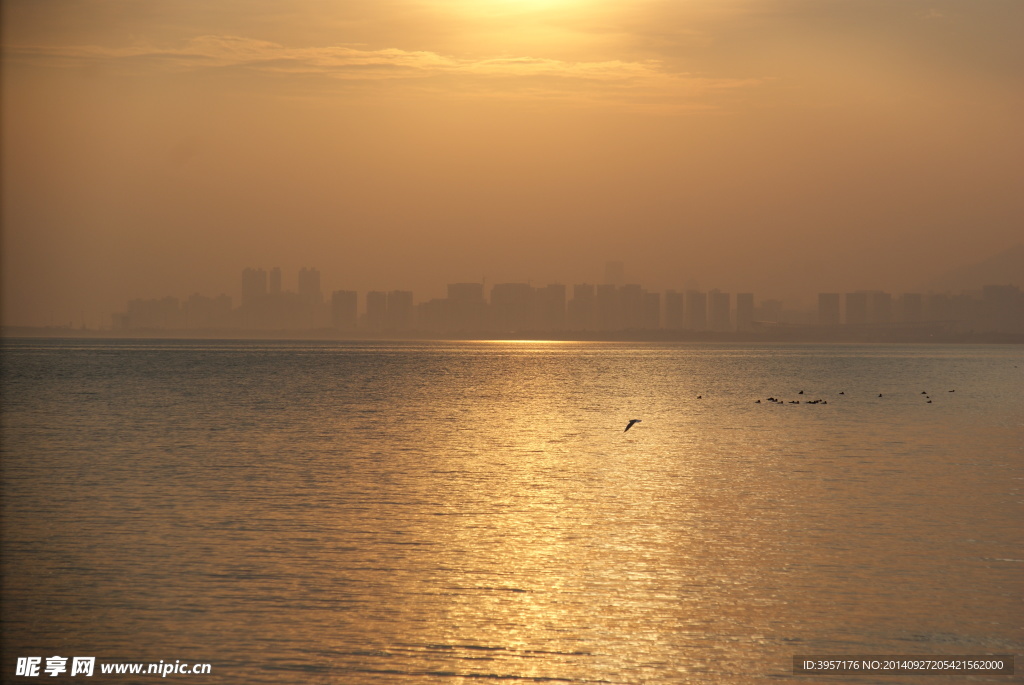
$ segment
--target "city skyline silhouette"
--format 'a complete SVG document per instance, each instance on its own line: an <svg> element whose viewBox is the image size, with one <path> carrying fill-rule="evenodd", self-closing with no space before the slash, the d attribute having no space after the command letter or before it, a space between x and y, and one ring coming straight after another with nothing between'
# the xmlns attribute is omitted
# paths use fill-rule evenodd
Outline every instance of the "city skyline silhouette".
<svg viewBox="0 0 1024 685"><path fill-rule="evenodd" d="M418 335L493 336L513 335L590 336L632 334L742 334L849 337L856 339L925 339L961 333L1024 333L1024 296L1016 285L992 283L959 292L911 292L894 294L875 289L840 293L817 293L814 308L788 306L783 301L747 293L728 293L718 289L648 290L639 283L627 283L624 261L607 261L602 283L552 284L464 282L447 284L446 298L419 298L410 290L323 290L320 270L303 266L297 274L295 291L285 288L282 268L248 267L242 270L238 303L225 293L215 297L195 294L184 300L173 297L129 300L125 310L112 315L110 330L116 332L191 332L308 333L318 331L344 336Z"/></svg>

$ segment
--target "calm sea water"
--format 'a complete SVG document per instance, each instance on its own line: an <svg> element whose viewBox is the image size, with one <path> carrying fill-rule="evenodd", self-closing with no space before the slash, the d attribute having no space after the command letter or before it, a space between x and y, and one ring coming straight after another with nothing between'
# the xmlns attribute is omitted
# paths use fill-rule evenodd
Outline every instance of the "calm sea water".
<svg viewBox="0 0 1024 685"><path fill-rule="evenodd" d="M177 681L249 683L379 683L507 681L743 683L810 678L791 675L796 654L1022 654L1024 351L1019 346L705 345L569 343L336 343L6 340L3 344L3 680L11 680L17 656L96 656L99 661L212 663L211 676L168 676ZM836 681L913 683L915 677L832 677ZM917 676L917 682L962 682L965 677ZM988 676L973 681L1009 683L1014 676Z"/></svg>

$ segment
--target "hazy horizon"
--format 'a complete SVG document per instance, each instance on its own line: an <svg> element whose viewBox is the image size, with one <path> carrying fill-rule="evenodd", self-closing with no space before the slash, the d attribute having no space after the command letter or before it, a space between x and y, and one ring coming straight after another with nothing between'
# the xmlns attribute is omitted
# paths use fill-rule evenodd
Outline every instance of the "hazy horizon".
<svg viewBox="0 0 1024 685"><path fill-rule="evenodd" d="M100 319L137 297L238 294L242 268L280 266L290 290L300 267L319 268L325 290L413 290L419 300L443 296L446 282L599 283L606 260L625 261L627 279L654 290L699 286L790 300L862 289L908 291L945 272L984 260L1021 242L1024 225L1024 87L1024 5L1014 0L976 1L644 0L628 3L573 0L375 0L332 5L316 0L202 3L186 0L147 3L4 0L2 148L3 324L25 326Z"/></svg>
<svg viewBox="0 0 1024 685"><path fill-rule="evenodd" d="M665 287L650 287L640 271L619 260L612 260L588 270L591 276L579 282L555 278L543 281L528 279L509 281L494 281L482 272L478 278L450 279L437 282L421 291L382 285L376 288L356 288L342 275L325 273L314 264L304 265L289 271L273 263L247 265L243 270L263 271L266 278L276 270L280 279L280 292L292 295L301 291L300 271L309 269L315 272L321 283L320 294L326 304L333 293L340 290L356 292L362 308L367 294L373 292L407 291L412 293L417 304L433 299L443 299L449 296L448 286L459 283L480 283L485 301L490 301L491 287L506 284L526 284L538 289L552 284L566 287L567 298L571 298L573 287L579 285L597 286L602 284L623 285L639 285L647 291L657 293L698 291L704 293L719 291L734 295L741 291L730 291L717 286L718 279L713 273L707 282L681 276ZM1000 270L988 269L992 277L975 287L945 286L941 282L963 271L977 272L980 268L991 266L992 259L934 276L932 285L922 283L889 293L896 296L909 292L959 295L966 293L979 293L982 285L1012 285L1020 287L1021 279L1015 272L1008 279L1007 272L1015 268L1024 256L1024 245L1018 243L995 257L1011 257L1013 263L999 264ZM799 286L788 288L784 295L770 288L767 293L744 291L754 295L757 302L778 298L789 307L800 309L817 309L820 290L800 290ZM159 299L172 296L184 302L191 295L214 297L226 295L238 306L244 299L243 273L238 273L227 290L220 292L185 291L180 285L175 290L150 296L132 296L130 300ZM865 282L862 286L834 292L890 292ZM620 275L609 279L608 268L611 261L616 261L622 271Z"/></svg>

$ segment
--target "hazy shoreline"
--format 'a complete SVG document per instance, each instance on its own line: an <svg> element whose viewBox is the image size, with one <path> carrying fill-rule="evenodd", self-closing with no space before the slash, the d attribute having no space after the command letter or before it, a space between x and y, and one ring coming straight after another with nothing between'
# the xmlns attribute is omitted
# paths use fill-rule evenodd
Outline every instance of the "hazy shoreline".
<svg viewBox="0 0 1024 685"><path fill-rule="evenodd" d="M78 329L65 327L30 327L9 326L0 328L0 339L46 338L131 340L136 339L207 340L383 341L392 340L415 341L481 341L516 340L602 342L810 343L983 344L1024 344L1024 334L992 332L926 333L896 329L890 330L828 330L817 327L793 326L758 332L733 332L648 330L630 331L571 331L551 332L529 331L502 334L483 332L433 334L422 332L369 334L327 329L305 331L183 330L131 330L121 331Z"/></svg>

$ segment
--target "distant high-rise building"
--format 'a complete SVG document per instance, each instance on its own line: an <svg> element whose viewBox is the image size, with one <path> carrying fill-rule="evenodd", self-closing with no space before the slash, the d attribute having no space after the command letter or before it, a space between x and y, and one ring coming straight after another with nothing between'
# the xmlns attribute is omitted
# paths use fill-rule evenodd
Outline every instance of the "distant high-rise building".
<svg viewBox="0 0 1024 685"><path fill-rule="evenodd" d="M350 331L355 329L357 325L357 293L354 291L346 291L340 290L333 292L331 300L331 322L333 327L344 330Z"/></svg>
<svg viewBox="0 0 1024 685"><path fill-rule="evenodd" d="M185 324L182 307L178 298L168 296L160 299L136 299L128 302L126 315L122 319L122 327L130 329L141 329L170 330L181 329Z"/></svg>
<svg viewBox="0 0 1024 685"><path fill-rule="evenodd" d="M320 272L314 268L302 268L299 273L298 282L298 293L300 298L305 302L316 304L320 304L323 300L321 291Z"/></svg>
<svg viewBox="0 0 1024 685"><path fill-rule="evenodd" d="M184 319L184 328L189 329L223 329L229 327L231 315L231 298L225 294L215 298L194 294L187 299L182 308Z"/></svg>
<svg viewBox="0 0 1024 685"><path fill-rule="evenodd" d="M711 330L719 332L731 331L731 298L730 294L721 292L716 289L711 291L708 296L709 322Z"/></svg>
<svg viewBox="0 0 1024 685"><path fill-rule="evenodd" d="M452 301L448 299L441 299L435 298L424 302L419 303L416 307L416 325L419 330L434 333L446 333L452 331L454 327L451 317Z"/></svg>
<svg viewBox="0 0 1024 685"><path fill-rule="evenodd" d="M564 329L566 325L566 286L562 284L551 284L536 290L538 324L541 330L550 331L559 331Z"/></svg>
<svg viewBox="0 0 1024 685"><path fill-rule="evenodd" d="M840 302L841 300L839 293L819 293L818 298L818 324L824 326L838 326L841 322Z"/></svg>
<svg viewBox="0 0 1024 685"><path fill-rule="evenodd" d="M698 331L707 329L707 294L701 291L689 290L685 296L686 301L685 316L685 329Z"/></svg>
<svg viewBox="0 0 1024 685"><path fill-rule="evenodd" d="M265 270L261 268L245 268L242 273L242 296L241 303L243 307L251 307L263 301L267 295L267 274Z"/></svg>
<svg viewBox="0 0 1024 685"><path fill-rule="evenodd" d="M604 283L616 286L623 285L625 280L624 263L621 261L608 261L605 265L605 278Z"/></svg>
<svg viewBox="0 0 1024 685"><path fill-rule="evenodd" d="M580 331L593 330L596 326L596 290L593 284L578 284L573 286L573 298L569 301L567 313L568 325L570 329Z"/></svg>
<svg viewBox="0 0 1024 685"><path fill-rule="evenodd" d="M748 332L754 329L754 297L753 293L738 293L736 297L736 330L742 332Z"/></svg>

